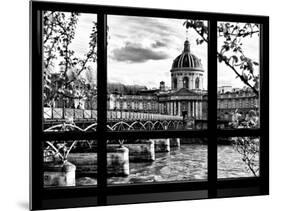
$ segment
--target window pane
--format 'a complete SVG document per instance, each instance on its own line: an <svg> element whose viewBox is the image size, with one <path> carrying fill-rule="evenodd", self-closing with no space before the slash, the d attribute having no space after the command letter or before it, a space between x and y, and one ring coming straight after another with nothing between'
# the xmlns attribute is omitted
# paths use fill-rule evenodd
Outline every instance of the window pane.
<svg viewBox="0 0 281 211"><path fill-rule="evenodd" d="M218 178L227 178L250 177L255 177L259 176L259 154L260 152L259 147L260 139L256 137L234 137L230 138L218 138Z"/></svg>
<svg viewBox="0 0 281 211"><path fill-rule="evenodd" d="M112 185L115 184L126 184L145 183L160 182L183 181L207 180L207 139L191 138L186 138L182 139L178 138L170 138L168 139L131 140L112 140L108 142L108 154L107 158L108 170L108 184Z"/></svg>
<svg viewBox="0 0 281 211"><path fill-rule="evenodd" d="M96 123L97 116L96 107L97 103L96 74L96 61L97 57L96 52L97 31L96 26L97 18L95 14L45 11L43 15L43 95L44 113L43 111L44 127L44 131L50 131L56 128L56 131L62 128L60 125L68 125L83 130L90 125Z"/></svg>
<svg viewBox="0 0 281 211"><path fill-rule="evenodd" d="M259 59L260 51L259 40L260 28L259 24L251 23L218 22L218 99L217 103L218 109L218 128L259 128L259 90L260 72Z"/></svg>
<svg viewBox="0 0 281 211"><path fill-rule="evenodd" d="M96 185L97 183L96 174L97 176L97 142L94 140L74 140L72 141L46 141L44 144L44 164L43 162L44 170L44 187L56 187L75 186Z"/></svg>
<svg viewBox="0 0 281 211"><path fill-rule="evenodd" d="M208 28L206 21L178 19L156 18L125 16L115 16L109 15L108 20L108 103L107 111L108 129L113 131L128 130L168 130L205 129L207 125L207 35Z"/></svg>

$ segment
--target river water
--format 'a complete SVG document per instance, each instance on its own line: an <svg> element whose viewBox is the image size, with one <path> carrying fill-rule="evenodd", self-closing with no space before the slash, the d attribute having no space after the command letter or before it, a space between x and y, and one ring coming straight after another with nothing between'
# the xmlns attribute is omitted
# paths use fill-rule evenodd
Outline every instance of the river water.
<svg viewBox="0 0 281 211"><path fill-rule="evenodd" d="M109 184L128 184L141 183L156 182L179 181L190 181L207 180L207 145L203 144L183 144L178 148L171 148L171 151L166 153L156 153L156 158L154 162L148 162L136 163L130 162L130 175L126 177L111 177L107 180ZM220 145L218 148L218 178L252 177L253 175L242 160L242 156L236 151L232 145ZM79 178L77 181L77 185L85 185L96 184L96 180L92 178ZM258 157L255 161L258 162Z"/></svg>

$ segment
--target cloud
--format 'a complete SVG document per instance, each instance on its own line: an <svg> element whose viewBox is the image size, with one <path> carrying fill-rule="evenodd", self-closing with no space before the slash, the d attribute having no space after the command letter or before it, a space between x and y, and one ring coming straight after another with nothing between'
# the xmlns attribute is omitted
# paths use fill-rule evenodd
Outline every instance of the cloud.
<svg viewBox="0 0 281 211"><path fill-rule="evenodd" d="M146 48L139 44L135 43L127 42L124 47L118 48L112 50L112 59L120 62L137 63L143 63L149 60L161 60L169 58L169 55L162 51L155 51L149 48Z"/></svg>
<svg viewBox="0 0 281 211"><path fill-rule="evenodd" d="M155 48L166 47L167 47L167 43L160 41L156 41L156 42L151 44L151 47Z"/></svg>
<svg viewBox="0 0 281 211"><path fill-rule="evenodd" d="M145 42L152 47L152 43L156 43L155 47L157 47L156 40L162 43L163 47L173 48L178 44L182 45L181 33L182 31L185 38L185 30L182 26L183 20L173 19L172 20L163 18L136 17L132 16L109 16L108 19L109 33L111 38L110 42L117 45L121 42L127 41L134 42L136 40L141 41L141 43Z"/></svg>

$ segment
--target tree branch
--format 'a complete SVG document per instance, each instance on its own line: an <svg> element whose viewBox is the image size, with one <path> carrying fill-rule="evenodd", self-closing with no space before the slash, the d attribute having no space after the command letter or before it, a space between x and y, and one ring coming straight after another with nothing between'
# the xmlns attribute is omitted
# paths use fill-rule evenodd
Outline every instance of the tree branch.
<svg viewBox="0 0 281 211"><path fill-rule="evenodd" d="M221 58L228 67L232 69L235 74L239 77L241 81L251 88L256 95L257 95L258 97L259 93L248 81L249 80L247 80L240 74L238 72L223 56L219 53L217 51L217 56Z"/></svg>
<svg viewBox="0 0 281 211"><path fill-rule="evenodd" d="M231 68L231 69L240 79L243 83L252 89L256 96L257 95L258 97L259 93L255 87L250 84L247 79L246 79L235 69L235 65L231 65L227 59L222 55L222 53L217 52L217 57L222 59L227 66ZM239 33L234 33L235 29L235 27L234 26L231 33L228 33L228 36L235 36L235 39L242 36L243 37L251 35L251 36L256 33L260 33L259 32L258 30L254 31L251 29L253 31L243 33L242 34L240 29L238 32ZM202 27L201 30L198 30L195 23L189 23L188 27L186 21L185 23L188 29L190 27L194 29L194 30L201 38L203 40L207 43L209 43L209 40L204 37L203 32L203 27L205 26L200 26ZM241 55L245 57L245 56L242 51L240 51ZM224 32L221 32L224 34L220 36L225 36Z"/></svg>

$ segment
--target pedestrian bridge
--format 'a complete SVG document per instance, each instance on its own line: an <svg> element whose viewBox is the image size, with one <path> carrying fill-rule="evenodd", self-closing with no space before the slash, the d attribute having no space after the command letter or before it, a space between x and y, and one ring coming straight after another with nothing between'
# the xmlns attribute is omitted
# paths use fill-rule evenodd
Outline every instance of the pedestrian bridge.
<svg viewBox="0 0 281 211"><path fill-rule="evenodd" d="M161 130L182 129L184 125L183 121L183 117L179 116L168 115L156 113L151 113L127 111L107 111L107 126L108 130L112 131L135 130ZM44 110L44 130L47 131L95 131L97 126L97 110L89 110L64 108L50 108L46 107Z"/></svg>

